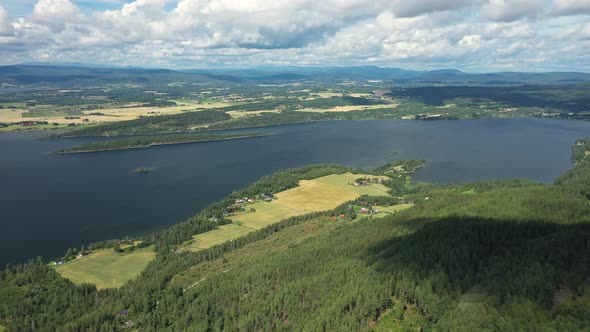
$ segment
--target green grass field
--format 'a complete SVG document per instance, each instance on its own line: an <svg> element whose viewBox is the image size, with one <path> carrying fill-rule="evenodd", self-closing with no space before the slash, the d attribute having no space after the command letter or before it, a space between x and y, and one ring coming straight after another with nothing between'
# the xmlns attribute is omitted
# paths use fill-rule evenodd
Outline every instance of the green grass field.
<svg viewBox="0 0 590 332"><path fill-rule="evenodd" d="M193 236L193 243L188 247L192 251L196 251L204 249L209 248L216 245L221 244L227 241L235 239L254 231L254 229L238 225L234 223L220 226L219 228L208 232L203 233Z"/></svg>
<svg viewBox="0 0 590 332"><path fill-rule="evenodd" d="M1 325L0 326L0 332L2 332L6 331L6 327L5 327Z"/></svg>
<svg viewBox="0 0 590 332"><path fill-rule="evenodd" d="M372 218L381 218L404 210L410 208L414 206L414 204L406 203L408 204L399 204L391 206L381 207L383 206L375 206L374 208L378 210L380 211L372 216L374 217Z"/></svg>
<svg viewBox="0 0 590 332"><path fill-rule="evenodd" d="M67 263L56 268L59 273L66 278L77 284L88 283L94 284L99 288L114 288L119 287L128 281L136 277L155 256L153 251L153 247L146 247L127 254L120 254L111 249L98 250L88 256Z"/></svg>

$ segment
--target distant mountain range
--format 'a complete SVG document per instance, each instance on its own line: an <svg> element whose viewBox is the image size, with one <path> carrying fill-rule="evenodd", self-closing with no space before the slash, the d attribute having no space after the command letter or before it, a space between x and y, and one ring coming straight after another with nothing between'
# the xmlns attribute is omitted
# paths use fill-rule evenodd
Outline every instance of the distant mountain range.
<svg viewBox="0 0 590 332"><path fill-rule="evenodd" d="M438 84L470 85L555 84L560 84L590 82L590 73L568 72L529 73L521 72L469 73L454 69L444 69L428 71L417 71L388 67L364 66L337 67L323 66L311 66L307 67L287 66L240 68L179 70L105 66L79 63L28 63L18 65L0 66L0 83L20 86L37 85L64 86L94 86L112 83L136 83L149 85L166 84L174 82L249 83L281 83L311 81L328 82L354 81L361 82L380 82L395 84L429 85Z"/></svg>

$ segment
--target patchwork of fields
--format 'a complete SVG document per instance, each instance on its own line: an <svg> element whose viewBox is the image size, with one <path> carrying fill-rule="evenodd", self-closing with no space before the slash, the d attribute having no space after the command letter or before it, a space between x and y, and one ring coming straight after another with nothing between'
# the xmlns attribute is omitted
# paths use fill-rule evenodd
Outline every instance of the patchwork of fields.
<svg viewBox="0 0 590 332"><path fill-rule="evenodd" d="M246 211L231 217L233 224L221 226L216 230L194 236L193 241L189 246L189 250L198 251L237 238L255 230L260 229L290 217L321 211L330 210L348 201L353 200L365 194L376 196L387 196L388 187L378 183L356 186L352 185L356 179L363 177L374 179L387 180L387 176L377 176L362 174L343 173L330 175L311 180L303 180L299 182L300 186L275 194L276 200L269 202L257 202L245 205Z"/></svg>

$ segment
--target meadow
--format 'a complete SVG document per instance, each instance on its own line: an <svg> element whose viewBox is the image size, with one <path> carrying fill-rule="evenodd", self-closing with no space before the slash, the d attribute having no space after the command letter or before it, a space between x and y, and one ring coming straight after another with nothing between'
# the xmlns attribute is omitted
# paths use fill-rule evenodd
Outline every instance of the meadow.
<svg viewBox="0 0 590 332"><path fill-rule="evenodd" d="M61 275L77 284L89 283L94 284L100 289L107 288L114 288L119 287L140 274L151 260L155 258L154 247L148 247L146 248L138 249L130 253L118 253L111 249L106 249L98 250L89 255L64 264L57 267L56 269Z"/></svg>

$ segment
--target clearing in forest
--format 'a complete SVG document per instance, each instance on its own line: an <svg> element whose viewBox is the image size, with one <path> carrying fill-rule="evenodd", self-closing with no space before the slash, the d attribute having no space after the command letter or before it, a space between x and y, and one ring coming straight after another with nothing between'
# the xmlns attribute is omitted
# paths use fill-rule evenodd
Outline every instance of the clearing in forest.
<svg viewBox="0 0 590 332"><path fill-rule="evenodd" d="M123 284L139 275L150 261L155 258L154 247L137 249L130 253L118 253L112 249L103 249L94 251L92 254L66 263L55 268L61 275L77 284L88 283L95 284L99 289L106 288L114 288L122 286Z"/></svg>
<svg viewBox="0 0 590 332"><path fill-rule="evenodd" d="M233 216L232 220L249 228L259 229L275 223L287 218L319 211L331 210L344 203L357 198L364 194L375 196L388 196L388 188L382 184L372 183L357 186L353 184L357 178L377 179L386 180L386 176L376 176L361 174L344 173L330 175L310 180L301 180L297 187L275 194L276 200L269 202L259 202L245 205L246 212Z"/></svg>

